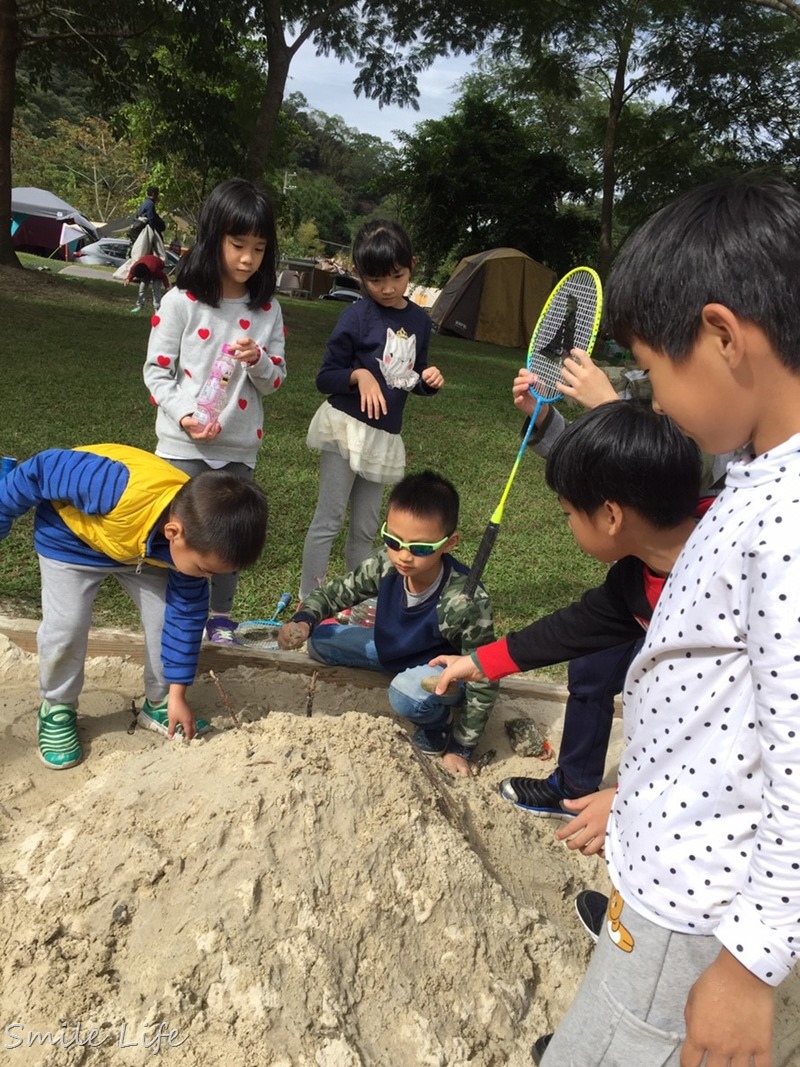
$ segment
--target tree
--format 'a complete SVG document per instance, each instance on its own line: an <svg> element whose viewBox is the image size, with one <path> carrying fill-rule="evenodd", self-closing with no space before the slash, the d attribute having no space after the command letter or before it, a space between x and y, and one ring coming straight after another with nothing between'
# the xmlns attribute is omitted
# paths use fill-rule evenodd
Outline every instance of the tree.
<svg viewBox="0 0 800 1067"><path fill-rule="evenodd" d="M112 49L114 42L144 33L152 23L152 0L116 0L112 5L103 0L73 0L69 8L58 6L50 0L0 0L0 218L10 218L12 178L11 161L11 139L16 99L17 65L24 50L32 53L31 70L42 75L56 54L63 56L69 45L83 44L85 52L80 61L86 68L99 68L108 64L109 58L99 48ZM0 265L18 266L8 225L0 227Z"/></svg>
<svg viewBox="0 0 800 1067"><path fill-rule="evenodd" d="M514 246L559 271L582 257L595 238L593 224L576 210L564 210L563 201L567 195L579 200L586 186L560 153L537 151L526 125L516 120L499 102L486 99L479 87L473 85L461 96L451 116L419 124L413 133L400 135L404 148L398 182L402 200L402 216L412 234L422 276L430 280L437 275L437 267L488 247Z"/></svg>
<svg viewBox="0 0 800 1067"><path fill-rule="evenodd" d="M363 93L383 104L394 103L417 108L417 76L439 56L452 51L470 51L479 48L495 25L498 5L487 0L442 0L434 6L423 0L260 0L255 5L238 0L188 0L181 8L198 33L211 27L236 27L256 48L263 78L255 122L244 168L249 177L261 180L271 162L278 120L292 60L302 46L312 43L318 54L334 55L343 60L357 61L360 70L353 85L357 95Z"/></svg>
<svg viewBox="0 0 800 1067"><path fill-rule="evenodd" d="M671 151L680 154L684 138L718 139L719 156L778 166L789 131L797 131L800 39L800 6L788 2L760 0L734 5L718 0L575 0L569 5L553 5L539 11L535 22L503 27L495 44L495 55L513 60L511 92L550 92L567 99L578 99L588 86L606 101L600 165L601 224L598 266L602 274L608 269L614 246L614 213L621 187L636 170L637 145L624 139L625 129L636 127L636 111L670 138L661 143L661 166L669 172ZM655 148L652 137L645 136L647 152Z"/></svg>

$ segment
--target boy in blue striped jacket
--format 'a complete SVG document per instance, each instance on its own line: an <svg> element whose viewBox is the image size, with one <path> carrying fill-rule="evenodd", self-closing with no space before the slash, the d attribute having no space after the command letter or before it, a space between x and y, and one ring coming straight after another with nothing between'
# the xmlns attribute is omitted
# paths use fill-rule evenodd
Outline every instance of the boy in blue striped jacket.
<svg viewBox="0 0 800 1067"><path fill-rule="evenodd" d="M259 486L221 471L208 471L192 479L164 460L138 449L114 443L67 449L48 449L19 464L0 484L0 541L8 535L13 521L34 506L34 543L39 559L42 589L42 621L37 637L42 702L38 712L38 743L41 760L53 770L75 766L83 756L77 729L77 706L84 679L84 667L93 603L103 579L113 573L139 609L145 640L145 701L138 717L140 724L172 738L178 728L188 739L210 727L195 717L186 699L186 689L194 679L208 606L208 579L212 574L233 572L253 564L261 554L266 536L267 502Z"/></svg>

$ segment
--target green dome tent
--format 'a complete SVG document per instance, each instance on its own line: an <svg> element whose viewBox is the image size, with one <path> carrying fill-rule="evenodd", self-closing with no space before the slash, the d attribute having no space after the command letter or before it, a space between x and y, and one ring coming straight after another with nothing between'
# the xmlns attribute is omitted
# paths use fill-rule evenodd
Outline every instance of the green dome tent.
<svg viewBox="0 0 800 1067"><path fill-rule="evenodd" d="M454 334L463 338L512 347L526 347L540 312L556 281L555 273L516 249L510 248L495 248L462 259L431 309L431 319L440 331Z"/></svg>

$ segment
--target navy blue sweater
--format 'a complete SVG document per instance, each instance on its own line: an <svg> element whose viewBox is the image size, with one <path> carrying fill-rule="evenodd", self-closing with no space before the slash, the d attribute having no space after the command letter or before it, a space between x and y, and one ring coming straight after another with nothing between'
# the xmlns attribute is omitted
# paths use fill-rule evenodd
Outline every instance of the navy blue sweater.
<svg viewBox="0 0 800 1067"><path fill-rule="evenodd" d="M388 386L377 362L386 347L387 328L416 337L416 360L414 369L419 375L427 366L427 355L432 326L428 314L411 301L402 309L384 308L365 296L342 312L329 338L316 384L319 391L328 394L328 403L356 419L390 433L401 433L403 412L407 397L406 391ZM387 404L387 414L375 419L360 410L359 388L350 384L350 375L354 369L368 369L379 383ZM437 390L429 388L420 379L413 391L423 395L433 395Z"/></svg>

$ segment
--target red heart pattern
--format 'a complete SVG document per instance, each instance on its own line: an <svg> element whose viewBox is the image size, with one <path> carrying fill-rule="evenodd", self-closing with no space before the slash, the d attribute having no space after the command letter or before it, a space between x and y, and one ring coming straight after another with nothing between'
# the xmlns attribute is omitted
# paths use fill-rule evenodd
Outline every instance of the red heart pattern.
<svg viewBox="0 0 800 1067"><path fill-rule="evenodd" d="M158 406L155 397L152 395L150 395L149 398L150 403L155 406Z"/></svg>
<svg viewBox="0 0 800 1067"><path fill-rule="evenodd" d="M151 326L156 328L160 322L160 316L154 314L151 318Z"/></svg>
<svg viewBox="0 0 800 1067"><path fill-rule="evenodd" d="M166 368L170 366L171 361L169 357L165 355L159 355L157 358L157 362L160 367Z"/></svg>
<svg viewBox="0 0 800 1067"><path fill-rule="evenodd" d="M191 378L192 376L191 372L187 369L186 368L184 372L187 377Z"/></svg>
<svg viewBox="0 0 800 1067"><path fill-rule="evenodd" d="M208 339L210 335L210 331L205 328L199 328L197 332L199 337L203 340Z"/></svg>
<svg viewBox="0 0 800 1067"><path fill-rule="evenodd" d="M189 300L193 302L196 302L197 298L195 295L187 290L186 295Z"/></svg>
<svg viewBox="0 0 800 1067"><path fill-rule="evenodd" d="M270 356L270 361L274 364L280 366L283 362L282 357L278 356Z"/></svg>
<svg viewBox="0 0 800 1067"><path fill-rule="evenodd" d="M270 302L262 306L262 311L268 312L270 311L272 306Z"/></svg>
<svg viewBox="0 0 800 1067"><path fill-rule="evenodd" d="M257 439L261 440L263 436L263 432L260 428L256 431L257 435Z"/></svg>
<svg viewBox="0 0 800 1067"><path fill-rule="evenodd" d="M248 330L251 324L250 320L246 319L239 319L239 326L244 330Z"/></svg>
<svg viewBox="0 0 800 1067"><path fill-rule="evenodd" d="M245 410L248 404L247 400L244 398L240 398L238 402L238 404L241 410Z"/></svg>

